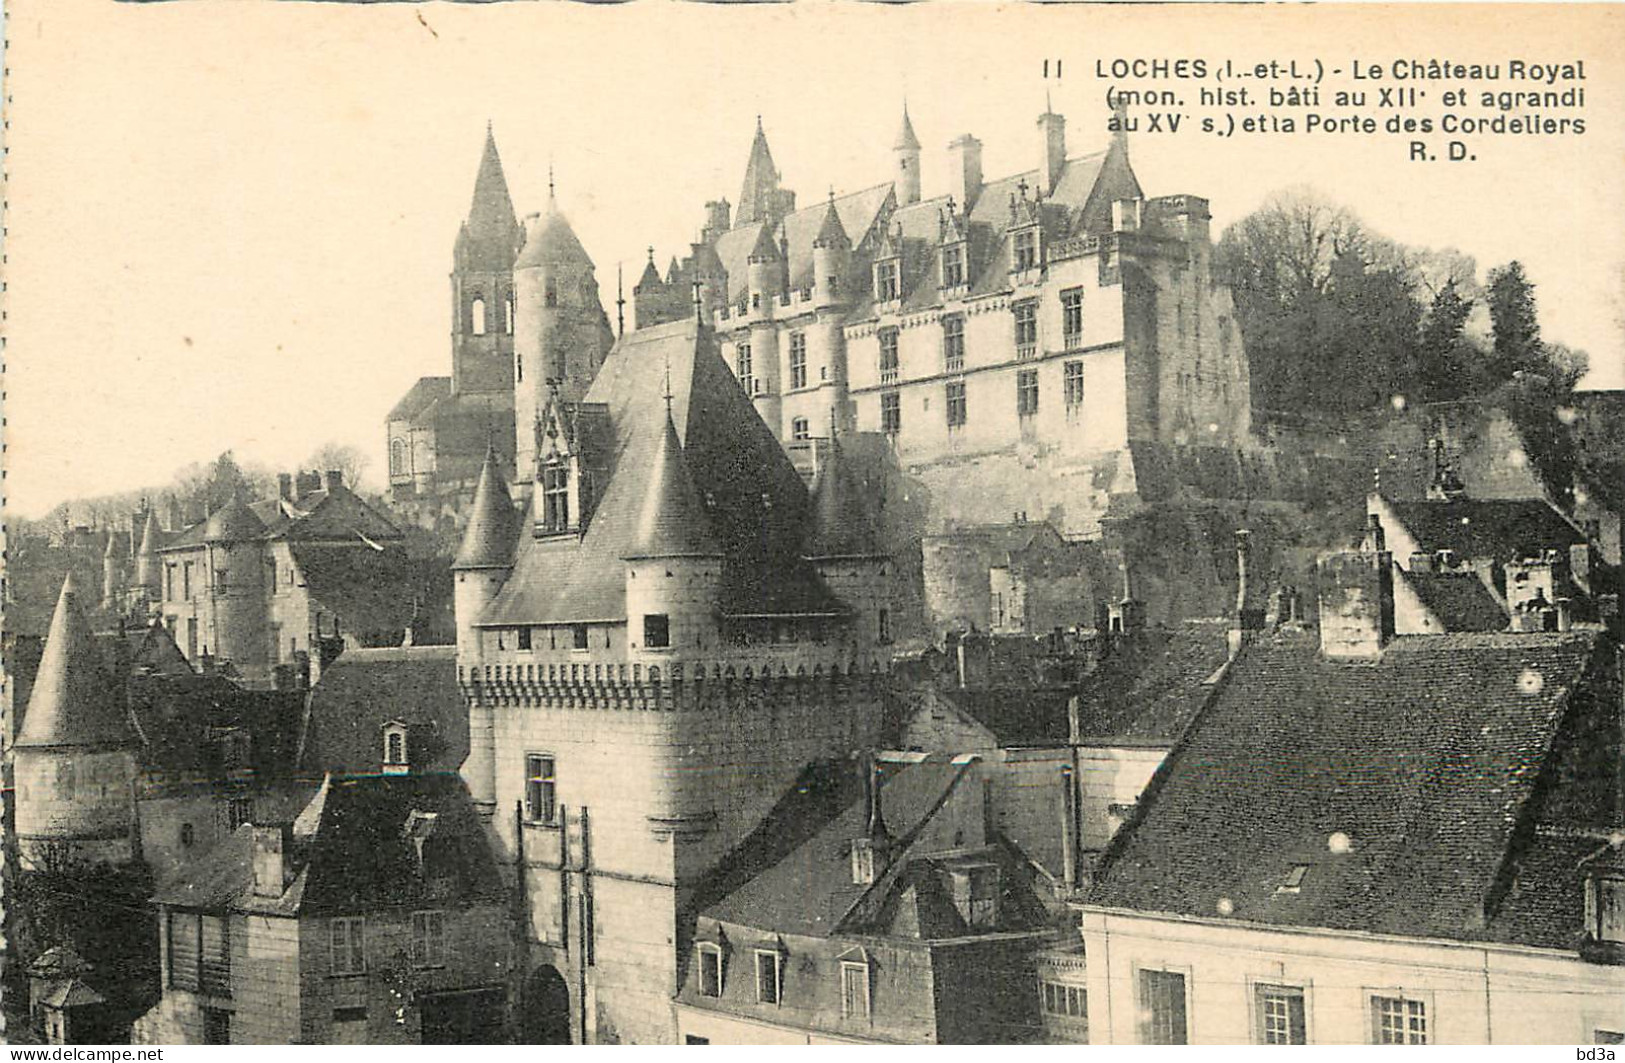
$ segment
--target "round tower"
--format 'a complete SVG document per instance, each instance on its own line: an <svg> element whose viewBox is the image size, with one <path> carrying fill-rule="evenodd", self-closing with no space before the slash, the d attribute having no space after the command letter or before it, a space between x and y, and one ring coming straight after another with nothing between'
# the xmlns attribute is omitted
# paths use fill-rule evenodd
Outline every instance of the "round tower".
<svg viewBox="0 0 1625 1063"><path fill-rule="evenodd" d="M712 531L706 510L688 470L668 405L663 425L653 429L661 433L652 455L645 492L632 537L632 545L625 555L629 661L669 676L671 663L700 659L717 652L720 635L716 615L720 599L723 552Z"/></svg>
<svg viewBox="0 0 1625 1063"><path fill-rule="evenodd" d="M898 205L903 206L919 202L921 197L920 159L921 147L913 129L905 101L901 126L893 148L895 170L894 187Z"/></svg>
<svg viewBox="0 0 1625 1063"><path fill-rule="evenodd" d="M155 509L149 509L144 528L141 532L136 559L136 585L145 603L156 603L162 599L162 564L158 549L163 545L163 534Z"/></svg>
<svg viewBox="0 0 1625 1063"><path fill-rule="evenodd" d="M837 211L832 189L822 224L813 242L815 305L820 309L831 308L842 305L847 301L848 275L851 257L851 242Z"/></svg>
<svg viewBox="0 0 1625 1063"><path fill-rule="evenodd" d="M210 516L202 533L207 550L207 590L210 613L206 651L219 662L230 664L238 676L251 680L268 680L270 665L266 600L263 592L264 568L263 536L267 529L245 502L235 501Z"/></svg>
<svg viewBox="0 0 1625 1063"><path fill-rule="evenodd" d="M830 441L820 460L812 497L812 521L801 551L837 598L851 610L852 624L847 634L854 650L867 658L894 638L890 588L890 561L881 544L881 533L864 500L876 492L863 490L832 425Z"/></svg>
<svg viewBox="0 0 1625 1063"><path fill-rule="evenodd" d="M565 401L582 399L614 340L600 301L593 263L551 196L547 213L530 217L523 248L513 268L516 305L514 356L516 440L516 483L528 486L536 475L536 421L552 389Z"/></svg>
<svg viewBox="0 0 1625 1063"><path fill-rule="evenodd" d="M140 745L127 717L120 684L107 675L70 575L64 582L21 730L13 746L16 784L15 826L20 854L25 866L41 869L64 862L126 864L134 859L136 753Z"/></svg>
<svg viewBox="0 0 1625 1063"><path fill-rule="evenodd" d="M521 528L494 448L488 448L462 543L452 565L454 584L454 608L457 637L457 666L460 672L480 669L483 658L476 623L501 590L512 571L515 549ZM495 810L495 723L493 706L482 700L470 705L470 752L461 770L478 809L489 817Z"/></svg>
<svg viewBox="0 0 1625 1063"><path fill-rule="evenodd" d="M127 590L126 579L127 543L123 534L115 530L110 530L102 559L102 608L111 613L122 613Z"/></svg>

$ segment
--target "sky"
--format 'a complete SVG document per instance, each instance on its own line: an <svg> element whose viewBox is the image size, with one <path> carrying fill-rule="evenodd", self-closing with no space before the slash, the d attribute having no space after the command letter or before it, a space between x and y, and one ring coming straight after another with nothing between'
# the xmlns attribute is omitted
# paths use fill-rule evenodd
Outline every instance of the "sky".
<svg viewBox="0 0 1625 1063"><path fill-rule="evenodd" d="M662 266L696 236L705 200L737 194L758 114L786 183L804 204L886 180L904 98L922 143L924 194L945 191L947 141L967 131L981 138L989 178L1035 166L1046 90L1075 154L1104 146L1106 109L1094 62L1119 57L1370 59L1587 60L1587 135L1565 140L1499 137L1474 164L1409 164L1387 139L1134 135L1130 156L1147 195L1193 193L1210 199L1215 235L1284 186L1306 184L1357 212L1371 228L1405 244L1461 249L1484 269L1518 257L1537 286L1545 337L1590 351L1594 371L1586 386L1625 386L1625 75L1618 62L1625 11L1558 6L1471 8L919 5L485 4L117 4L86 0L14 0L10 10L6 363L7 505L34 517L63 500L165 483L177 468L230 449L243 461L289 470L328 441L358 445L371 457L370 487L382 486L385 413L419 376L449 374L451 246L469 201L487 121L493 123L518 213L543 209L551 163L561 206L594 259L607 301L622 263L630 290L651 243ZM1062 77L1045 76L1044 59L1062 59Z"/></svg>

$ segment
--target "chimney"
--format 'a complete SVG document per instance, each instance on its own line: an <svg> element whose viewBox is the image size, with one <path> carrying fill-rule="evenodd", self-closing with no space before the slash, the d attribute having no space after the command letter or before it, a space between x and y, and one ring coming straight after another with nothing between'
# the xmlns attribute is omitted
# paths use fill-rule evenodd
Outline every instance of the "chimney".
<svg viewBox="0 0 1625 1063"><path fill-rule="evenodd" d="M290 502L294 501L293 484L293 476L288 473L278 473L278 496L281 500Z"/></svg>
<svg viewBox="0 0 1625 1063"><path fill-rule="evenodd" d="M1554 603L1556 631L1566 632L1572 629L1572 601L1566 597L1558 597Z"/></svg>
<svg viewBox="0 0 1625 1063"><path fill-rule="evenodd" d="M1366 553L1379 553L1386 551L1385 535L1379 514L1370 513L1367 519L1367 525L1361 549Z"/></svg>
<svg viewBox="0 0 1625 1063"><path fill-rule="evenodd" d="M852 840L851 847L851 877L854 885L872 885L884 872L889 840L884 821L878 766L870 753L866 752L859 757L860 768L864 773L866 824L863 836Z"/></svg>
<svg viewBox="0 0 1625 1063"><path fill-rule="evenodd" d="M731 229L731 204L725 199L709 201L705 204L706 221L701 234L701 242L711 245L720 236Z"/></svg>
<svg viewBox="0 0 1625 1063"><path fill-rule="evenodd" d="M325 486L327 491L332 492L339 490L343 485L343 473L339 470L328 470L325 474Z"/></svg>
<svg viewBox="0 0 1625 1063"><path fill-rule="evenodd" d="M1321 588L1319 606L1321 649L1324 656L1338 658L1377 657L1394 633L1394 599L1391 555L1385 550L1336 553L1318 563ZM1380 526L1372 517L1377 538L1381 536Z"/></svg>
<svg viewBox="0 0 1625 1063"><path fill-rule="evenodd" d="M251 827L253 834L252 863L254 896L280 899L289 881L289 864L292 854L292 828L289 824L264 826L256 825Z"/></svg>
<svg viewBox="0 0 1625 1063"><path fill-rule="evenodd" d="M974 205L982 187L982 172L981 141L969 134L965 134L951 142L948 149L950 156L950 194L967 214Z"/></svg>
<svg viewBox="0 0 1625 1063"><path fill-rule="evenodd" d="M308 495L322 489L322 479L320 473L313 471L300 471L295 474L293 500L298 501Z"/></svg>
<svg viewBox="0 0 1625 1063"><path fill-rule="evenodd" d="M1569 567L1571 580L1580 589L1588 594L1592 593L1592 580L1593 556L1591 542L1573 543L1569 548Z"/></svg>
<svg viewBox="0 0 1625 1063"><path fill-rule="evenodd" d="M1063 116L1052 112L1048 108L1038 119L1041 144L1040 186L1046 196L1054 192L1064 170L1066 161L1065 120Z"/></svg>
<svg viewBox="0 0 1625 1063"><path fill-rule="evenodd" d="M1235 534L1237 565L1237 591L1233 623L1227 637L1230 658L1234 658L1238 653L1246 638L1246 607L1248 588L1248 564L1250 552L1249 532L1245 529L1238 529Z"/></svg>
<svg viewBox="0 0 1625 1063"><path fill-rule="evenodd" d="M1416 574L1432 574L1434 570L1434 560L1432 555L1426 552L1415 552L1410 555L1409 566L1409 571Z"/></svg>
<svg viewBox="0 0 1625 1063"><path fill-rule="evenodd" d="M1067 705L1068 721L1069 744L1076 746L1081 744L1082 740L1081 729L1081 698L1075 694L1069 697Z"/></svg>
<svg viewBox="0 0 1625 1063"><path fill-rule="evenodd" d="M1114 201L1112 205L1112 226L1114 232L1133 232L1140 230L1142 218L1142 200L1129 198Z"/></svg>

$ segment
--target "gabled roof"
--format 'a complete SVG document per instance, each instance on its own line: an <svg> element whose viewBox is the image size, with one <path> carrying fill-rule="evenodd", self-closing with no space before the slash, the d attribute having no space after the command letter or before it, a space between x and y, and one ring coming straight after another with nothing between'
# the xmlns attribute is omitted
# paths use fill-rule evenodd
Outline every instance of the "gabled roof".
<svg viewBox="0 0 1625 1063"><path fill-rule="evenodd" d="M1172 753L1142 799L1143 816L1110 849L1090 901L1110 907L1211 918L1218 913L1241 921L1463 940L1515 940L1515 932L1496 919L1492 902L1529 822L1538 782L1550 766L1569 707L1595 655L1610 652L1598 633L1399 636L1373 662L1328 661L1309 638L1285 638L1249 645L1230 669L1225 685ZM1308 868L1296 893L1278 888L1296 865Z"/></svg>
<svg viewBox="0 0 1625 1063"><path fill-rule="evenodd" d="M666 366L670 366L671 420L687 471L703 504L709 531L724 555L723 610L737 614L838 614L844 611L799 554L809 508L802 480L718 353L713 332L687 320L630 332L620 340L600 370L585 402L605 406L612 433L608 454L590 456L602 493L583 536L541 539L522 534L513 574L478 624L490 627L625 619L625 558L636 554L640 515L649 497L657 452L665 445Z"/></svg>
<svg viewBox="0 0 1625 1063"><path fill-rule="evenodd" d="M319 773L362 774L377 771L382 757L382 726L395 719L430 736L423 760L414 754L413 764L431 771L456 772L468 754L468 718L456 682L456 647L448 645L347 650L325 668L311 691L300 751L300 770Z"/></svg>
<svg viewBox="0 0 1625 1063"><path fill-rule="evenodd" d="M14 744L15 748L68 748L89 749L135 745L136 739L116 685L103 670L101 651L78 603L78 597L71 574L64 582L31 691L26 717Z"/></svg>
<svg viewBox="0 0 1625 1063"><path fill-rule="evenodd" d="M284 855L291 879L280 897L258 896L253 891L253 827L246 824L155 892L155 904L208 911L244 911L271 915L354 914L419 905L439 907L500 903L505 895L488 840L462 780L454 774L409 774L394 776L333 777L326 781L294 823L292 852ZM435 850L426 853L423 871L405 827L414 812L436 815Z"/></svg>
<svg viewBox="0 0 1625 1063"><path fill-rule="evenodd" d="M420 378L396 404L386 418L387 422L414 420L437 400L450 395L452 382L450 377L433 376Z"/></svg>
<svg viewBox="0 0 1625 1063"><path fill-rule="evenodd" d="M1416 501L1384 500L1391 511L1403 524L1421 549L1430 553L1448 549L1464 560L1487 557L1502 562L1538 555L1547 548L1566 550L1569 546L1585 542L1584 536L1544 500L1477 500L1464 498L1450 501Z"/></svg>
<svg viewBox="0 0 1625 1063"><path fill-rule="evenodd" d="M452 564L452 569L505 568L511 566L519 531L519 521L494 449L488 448L476 489L466 529L458 552Z"/></svg>
<svg viewBox="0 0 1625 1063"><path fill-rule="evenodd" d="M1413 589L1421 601L1438 619L1448 632L1493 632L1506 630L1509 622L1508 614L1477 574L1470 572L1408 572L1401 570L1401 576Z"/></svg>

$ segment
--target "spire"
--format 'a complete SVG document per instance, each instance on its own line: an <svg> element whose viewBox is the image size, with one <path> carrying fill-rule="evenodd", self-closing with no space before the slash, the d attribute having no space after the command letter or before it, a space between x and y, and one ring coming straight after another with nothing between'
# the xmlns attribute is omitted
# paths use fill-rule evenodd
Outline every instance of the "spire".
<svg viewBox="0 0 1625 1063"><path fill-rule="evenodd" d="M469 253L483 265L490 263L492 268L505 268L512 258L520 231L492 129L488 122L487 134L476 180L469 214L459 243L465 245Z"/></svg>
<svg viewBox="0 0 1625 1063"><path fill-rule="evenodd" d="M634 532L633 545L626 557L715 557L722 553L712 533L704 506L691 480L668 405L660 438L650 461L646 489Z"/></svg>
<svg viewBox="0 0 1625 1063"><path fill-rule="evenodd" d="M452 566L454 570L473 569L512 568L517 526L514 508L494 447L489 444L463 538Z"/></svg>
<svg viewBox="0 0 1625 1063"><path fill-rule="evenodd" d="M848 246L850 242L836 207L833 188L830 192L825 215L813 242L813 248L842 248Z"/></svg>
<svg viewBox="0 0 1625 1063"><path fill-rule="evenodd" d="M779 175L774 163L761 122L759 114L745 174L735 226L765 220L776 211L779 200Z"/></svg>
<svg viewBox="0 0 1625 1063"><path fill-rule="evenodd" d="M133 744L135 738L119 700L119 685L104 673L99 648L80 607L75 582L70 574L64 581L44 647L23 726L14 745L18 748L99 747Z"/></svg>
<svg viewBox="0 0 1625 1063"><path fill-rule="evenodd" d="M149 510L140 543L139 551L142 556L155 557L162 543L163 535L157 516L156 510Z"/></svg>
<svg viewBox="0 0 1625 1063"><path fill-rule="evenodd" d="M814 489L811 508L812 525L802 551L804 556L815 559L820 558L878 556L882 553L878 545L878 535L847 463L835 431L834 414L832 410L830 440Z"/></svg>
<svg viewBox="0 0 1625 1063"><path fill-rule="evenodd" d="M616 335L618 339L624 336L624 309L626 301L624 294L624 280L622 266L618 261L617 266L617 297L616 301L617 313L617 322Z"/></svg>
<svg viewBox="0 0 1625 1063"><path fill-rule="evenodd" d="M903 107L902 123L893 147L894 150L918 151L921 147L911 123L906 100Z"/></svg>

